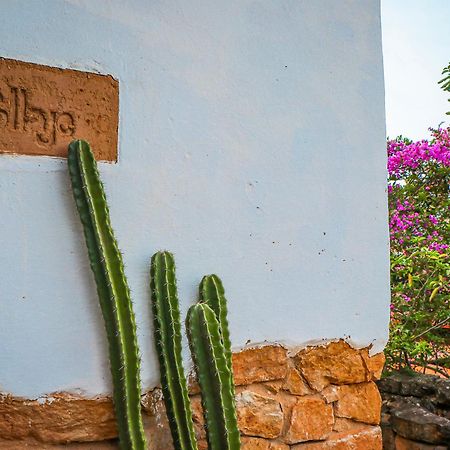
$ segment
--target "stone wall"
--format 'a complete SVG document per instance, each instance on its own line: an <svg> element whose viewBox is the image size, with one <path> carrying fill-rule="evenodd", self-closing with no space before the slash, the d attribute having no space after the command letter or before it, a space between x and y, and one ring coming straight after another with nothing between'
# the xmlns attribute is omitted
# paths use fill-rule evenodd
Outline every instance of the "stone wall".
<svg viewBox="0 0 450 450"><path fill-rule="evenodd" d="M233 355L239 425L242 436L242 450L310 450L331 449L382 450L380 424L381 398L374 380L379 379L384 361L383 353L370 357L368 349L355 350L342 340L322 346L308 347L290 355L284 347L271 345L245 350ZM68 394L56 394L30 402L4 395L0 403L0 449L62 449L81 450L118 448L115 440L105 441L117 436L111 400L107 398L86 399ZM145 423L151 450L170 450L172 446L160 388L143 395L142 403L145 413ZM199 391L195 380L191 380L190 387L196 432L200 450L207 449ZM75 443L63 445L75 441L91 441L89 444Z"/></svg>
<svg viewBox="0 0 450 450"><path fill-rule="evenodd" d="M404 374L394 374L379 381L378 385L383 398L382 415L382 425L384 450L446 450L450 441L450 381L436 376L419 374L412 376Z"/></svg>

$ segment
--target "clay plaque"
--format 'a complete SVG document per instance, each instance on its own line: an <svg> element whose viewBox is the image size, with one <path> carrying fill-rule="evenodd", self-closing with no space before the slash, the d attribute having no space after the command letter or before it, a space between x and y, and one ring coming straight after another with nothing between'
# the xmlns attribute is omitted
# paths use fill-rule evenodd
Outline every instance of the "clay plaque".
<svg viewBox="0 0 450 450"><path fill-rule="evenodd" d="M117 161L118 107L118 81L107 75L102 75L72 70L55 68L13 60L0 58L0 153L62 157L66 157L68 144L74 139L79 138L89 142L98 160Z"/></svg>

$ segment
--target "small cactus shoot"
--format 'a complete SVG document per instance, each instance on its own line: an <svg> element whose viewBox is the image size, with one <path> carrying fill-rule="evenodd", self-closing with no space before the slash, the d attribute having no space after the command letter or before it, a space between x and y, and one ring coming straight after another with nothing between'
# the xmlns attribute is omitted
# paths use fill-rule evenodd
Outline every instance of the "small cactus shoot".
<svg viewBox="0 0 450 450"><path fill-rule="evenodd" d="M113 394L114 404L118 426L120 445L122 450L146 450L146 444L141 413L140 396L139 352L137 343L135 319L127 281L124 273L123 262L111 226L108 208L102 184L100 180L96 162L88 143L77 139L69 145L68 164L74 198L83 227L91 267L93 271L109 344L109 356L114 390Z"/></svg>

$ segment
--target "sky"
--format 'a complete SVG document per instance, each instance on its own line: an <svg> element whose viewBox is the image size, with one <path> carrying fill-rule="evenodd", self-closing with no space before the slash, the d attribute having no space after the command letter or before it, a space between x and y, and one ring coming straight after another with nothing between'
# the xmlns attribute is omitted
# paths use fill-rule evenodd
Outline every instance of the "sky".
<svg viewBox="0 0 450 450"><path fill-rule="evenodd" d="M412 139L421 139L429 137L428 127L438 127L440 122L444 121L446 125L450 125L450 116L444 114L450 110L449 94L441 90L437 83L442 77L441 72L450 61L450 0L382 0L382 22L386 101L387 136L394 137L401 134Z"/></svg>

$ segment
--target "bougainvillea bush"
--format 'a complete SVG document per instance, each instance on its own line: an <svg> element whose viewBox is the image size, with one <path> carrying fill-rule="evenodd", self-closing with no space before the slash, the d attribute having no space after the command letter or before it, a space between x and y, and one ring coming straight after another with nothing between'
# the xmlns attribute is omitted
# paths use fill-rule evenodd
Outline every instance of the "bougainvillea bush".
<svg viewBox="0 0 450 450"><path fill-rule="evenodd" d="M389 181L388 186L391 253L391 288L392 292L390 340L386 349L387 370L406 369L435 371L444 376L450 376L450 172L450 128L435 130L431 129L431 139L414 142L401 137L387 143Z"/></svg>

